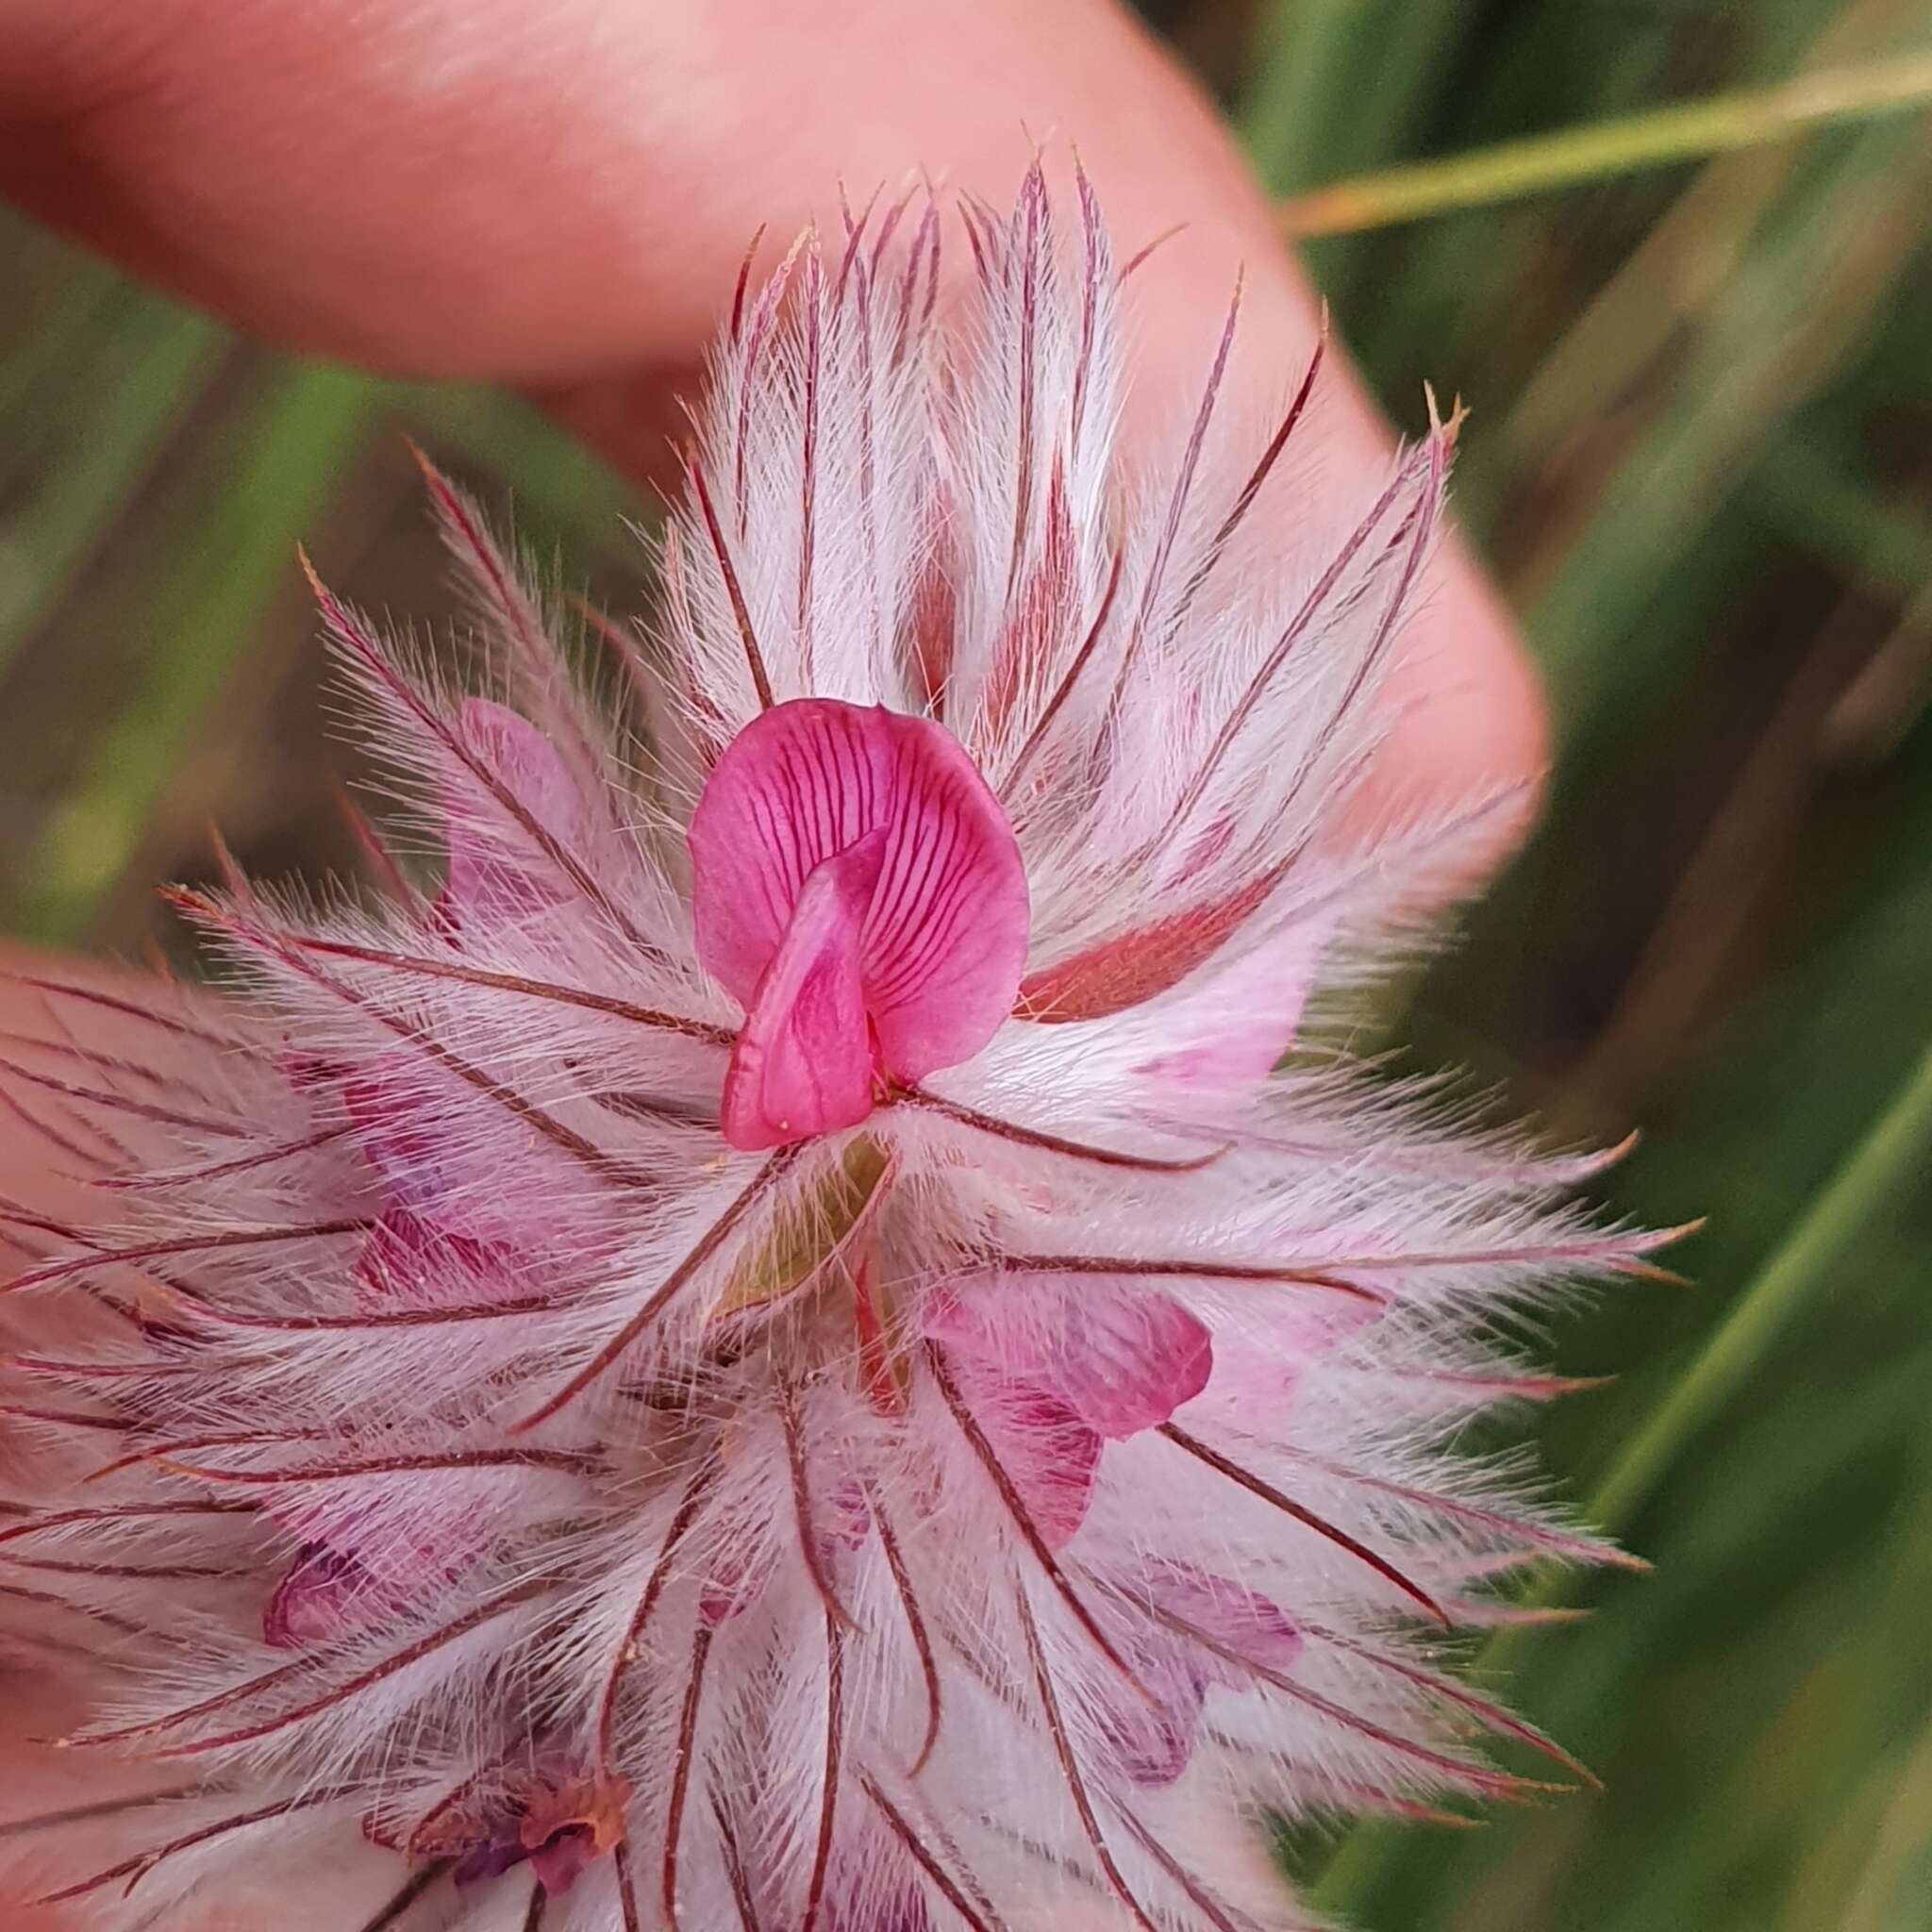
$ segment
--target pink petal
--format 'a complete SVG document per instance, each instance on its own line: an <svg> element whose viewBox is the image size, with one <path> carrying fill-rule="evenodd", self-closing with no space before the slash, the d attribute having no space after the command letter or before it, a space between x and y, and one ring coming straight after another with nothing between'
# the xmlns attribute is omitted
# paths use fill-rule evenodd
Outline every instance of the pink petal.
<svg viewBox="0 0 1932 1932"><path fill-rule="evenodd" d="M419 1499L403 1492L381 1497L355 1493L272 1505L268 1513L279 1527L298 1541L297 1554L271 1597L264 1615L264 1641L276 1647L296 1648L337 1642L399 1618L432 1591L458 1578L487 1548L492 1533L491 1519L480 1507L462 1515L439 1507L426 1514Z"/></svg>
<svg viewBox="0 0 1932 1932"><path fill-rule="evenodd" d="M1254 1679L1240 1664L1156 1616L1124 1607L1109 1621L1113 1639L1132 1664L1137 1677L1158 1701L1153 1707L1124 1690L1108 1689L1095 1712L1122 1774L1141 1787L1163 1787L1178 1778L1192 1756L1207 1688L1218 1682L1237 1690L1253 1688ZM1128 1587L1153 1609L1187 1624L1229 1654L1279 1673L1291 1670L1302 1652L1301 1634L1274 1602L1229 1579L1178 1564L1162 1564Z"/></svg>
<svg viewBox="0 0 1932 1932"><path fill-rule="evenodd" d="M271 1647L297 1649L332 1645L402 1616L432 1583L449 1577L460 1565L440 1561L434 1553L418 1546L400 1557L382 1539L383 1524L372 1520L365 1534L338 1535L306 1541L274 1591L263 1615L263 1639ZM381 1566L364 1560L358 1546L371 1555L385 1551Z"/></svg>
<svg viewBox="0 0 1932 1932"><path fill-rule="evenodd" d="M1202 1323L1172 1297L1157 1294L1079 1296L1068 1292L1058 1356L1046 1372L1056 1387L1088 1424L1103 1436L1119 1441L1163 1423L1206 1387L1213 1368L1212 1337Z"/></svg>
<svg viewBox="0 0 1932 1932"><path fill-rule="evenodd" d="M1176 1675L1170 1681L1142 1656L1132 1657L1138 1678L1161 1699L1153 1707L1128 1690L1106 1690L1095 1713L1119 1774L1141 1789L1158 1789L1174 1783L1186 1769L1194 1748L1204 1690L1197 1679Z"/></svg>
<svg viewBox="0 0 1932 1932"><path fill-rule="evenodd" d="M933 720L823 698L783 703L755 719L727 748L710 775L690 827L696 937L702 962L758 1018L768 1041L782 1031L781 1005L818 986L810 968L843 953L852 958L880 1071L907 1082L971 1058L991 1038L1010 1008L1024 962L1028 901L1020 851L1002 809L962 747ZM863 913L854 913L860 865L808 905L808 885L824 866L877 837L878 847ZM840 1008L835 1089L849 1108L856 1084L848 1020ZM839 939L831 908L858 925L855 939ZM794 944L780 979L771 977ZM819 1038L817 1022L800 1039ZM801 922L808 936L791 941Z"/></svg>
<svg viewBox="0 0 1932 1932"><path fill-rule="evenodd" d="M1023 1374L1012 1374L986 1353L947 1332L947 1363L1005 1480L1048 1547L1056 1549L1070 1541L1083 1522L1097 1476L1104 1441L1056 1391ZM928 1320L925 1331L938 1336L944 1326Z"/></svg>
<svg viewBox="0 0 1932 1932"><path fill-rule="evenodd" d="M512 1825L500 1826L496 1834L470 1851L456 1863L450 1874L454 1885L459 1893L475 1885L497 1878L525 1861L530 1856L518 1836L512 1835Z"/></svg>
<svg viewBox="0 0 1932 1932"><path fill-rule="evenodd" d="M1167 1010L1167 1030L1174 1046L1138 1070L1145 1075L1235 1092L1263 1081L1291 1044L1319 965L1326 930L1324 924L1312 921L1254 949L1222 971L1203 974L1197 989L1178 989Z"/></svg>
<svg viewBox="0 0 1932 1932"><path fill-rule="evenodd" d="M1103 1446L1101 1438L1082 1422L1075 1412L1048 1390L1010 1382L975 1404L975 1413L1000 1464L1046 1545L1056 1550L1072 1540L1084 1520L1097 1474Z"/></svg>
<svg viewBox="0 0 1932 1932"><path fill-rule="evenodd" d="M387 1249L374 1248L368 1258L407 1278L409 1248L441 1277L459 1267L461 1256L430 1253L436 1236L458 1236L487 1248L528 1252L569 1224L558 1204L558 1163L551 1150L515 1122L483 1124L471 1090L418 1054L400 1048L375 1056L340 1091L354 1128L356 1143L377 1177L386 1208L409 1219L391 1224ZM489 1265L474 1247L467 1254L479 1270Z"/></svg>
<svg viewBox="0 0 1932 1932"><path fill-rule="evenodd" d="M522 918L562 902L569 892L551 862L496 802L482 796L473 776L453 777L446 795L448 870L441 908L458 924L494 924ZM558 752L538 727L505 707L474 697L464 703L456 729L465 747L566 850L583 850L594 831L594 815Z"/></svg>
<svg viewBox="0 0 1932 1932"><path fill-rule="evenodd" d="M864 1546L872 1537L873 1516L864 1487L855 1479L848 1478L832 1486L817 1524L823 1555L828 1558L840 1551L854 1552Z"/></svg>
<svg viewBox="0 0 1932 1932"><path fill-rule="evenodd" d="M463 1307L518 1299L530 1291L515 1253L503 1244L436 1228L405 1208L386 1208L366 1240L357 1266L356 1284L367 1307L413 1308Z"/></svg>
<svg viewBox="0 0 1932 1932"><path fill-rule="evenodd" d="M860 977L860 930L879 872L885 835L876 831L815 866L803 884L788 926L759 983L731 1057L724 1089L722 1123L726 1141L742 1150L763 1148L857 1124L873 1110L874 1083L874 1051Z"/></svg>
<svg viewBox="0 0 1932 1932"><path fill-rule="evenodd" d="M363 1071L342 1084L341 1099L355 1129L356 1143L376 1173L388 1201L428 1223L441 1219L484 1176L471 1168L451 1130L447 1096L436 1077L418 1058L400 1050L372 1058Z"/></svg>
<svg viewBox="0 0 1932 1932"><path fill-rule="evenodd" d="M1127 1686L1108 1679L1099 1691L1094 1713L1120 1774L1141 1788L1156 1789L1174 1783L1185 1770L1192 1755L1207 1687L1215 1660L1197 1644L1136 1609L1123 1606L1108 1620L1110 1638L1131 1667L1138 1684L1156 1700L1152 1703Z"/></svg>
<svg viewBox="0 0 1932 1932"><path fill-rule="evenodd" d="M1251 1313L1243 1320L1241 1347L1230 1350L1214 1380L1209 1402L1232 1417L1271 1428L1278 1425L1285 1407L1292 1398L1306 1372L1380 1319L1383 1310L1375 1306L1331 1297L1318 1303L1312 1296L1297 1307L1279 1306L1264 1315Z"/></svg>
<svg viewBox="0 0 1932 1932"><path fill-rule="evenodd" d="M288 1528L306 1539L272 1595L264 1612L263 1638L271 1646L294 1649L330 1645L404 1615L433 1585L449 1581L472 1561L481 1537L464 1538L445 1528L434 1543L413 1523L397 1521L394 1513L365 1508L347 1515L342 1510L275 1512Z"/></svg>
<svg viewBox="0 0 1932 1932"><path fill-rule="evenodd" d="M529 1864L545 1893L555 1896L568 1891L581 1874L598 1859L601 1854L589 1828L574 1825L558 1832L529 1852Z"/></svg>
<svg viewBox="0 0 1932 1932"><path fill-rule="evenodd" d="M265 1608L262 1640L273 1648L300 1649L333 1643L394 1609L394 1605L358 1562L322 1544L305 1546L283 1575Z"/></svg>
<svg viewBox="0 0 1932 1932"><path fill-rule="evenodd" d="M1051 1277L1008 1277L996 1290L936 1301L925 1322L927 1332L1007 1374L1045 1387L1099 1436L1120 1441L1158 1424L1206 1388L1213 1368L1212 1337L1203 1324L1172 1297L1158 1293L1118 1291L1100 1279L1072 1287Z"/></svg>
<svg viewBox="0 0 1932 1932"><path fill-rule="evenodd" d="M1161 1609L1190 1624L1237 1655L1268 1669L1286 1673L1297 1662L1304 1645L1300 1631L1274 1601L1228 1578L1178 1564L1164 1566L1148 1580L1149 1593ZM1239 1686L1249 1680L1237 1665L1204 1652L1203 1668L1212 1679Z"/></svg>

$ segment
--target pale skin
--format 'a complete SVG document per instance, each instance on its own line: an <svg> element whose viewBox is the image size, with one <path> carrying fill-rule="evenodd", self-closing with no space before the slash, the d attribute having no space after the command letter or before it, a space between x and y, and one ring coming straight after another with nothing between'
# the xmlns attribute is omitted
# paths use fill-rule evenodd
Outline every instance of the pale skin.
<svg viewBox="0 0 1932 1932"><path fill-rule="evenodd" d="M1135 430L1190 410L1238 271L1244 271L1242 344L1226 408L1271 408L1318 335L1318 305L1211 108L1114 0L979 0L955 7L891 0L0 0L0 193L141 274L274 341L399 374L492 379L525 388L622 468L649 475L756 228L782 237L833 209L841 179L858 198L920 164L948 183L1007 201L1037 139L1056 168L1074 143L1126 251L1184 224L1135 275ZM1546 748L1543 703L1506 610L1464 547L1448 542L1393 677L1394 732L1366 810L1403 817L1516 790L1491 821L1488 859L1502 858L1527 819ZM17 1741L58 1726L0 1660L0 1817L89 1800L99 1777ZM1383 474L1391 434L1337 354L1328 404L1308 424L1324 485L1365 502ZM310 1919L302 1900L258 1901L194 1931L343 1924L340 1895ZM16 1196L47 1187L39 1147L0 1115L0 1188ZM21 993L0 986L0 1029L45 1030ZM87 1924L7 1907L13 1932Z"/></svg>

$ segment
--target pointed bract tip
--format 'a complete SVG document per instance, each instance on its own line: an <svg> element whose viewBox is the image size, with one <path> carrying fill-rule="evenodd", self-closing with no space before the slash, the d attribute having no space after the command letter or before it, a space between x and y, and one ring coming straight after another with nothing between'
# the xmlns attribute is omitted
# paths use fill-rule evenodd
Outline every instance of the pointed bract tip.
<svg viewBox="0 0 1932 1932"><path fill-rule="evenodd" d="M1628 1278L1643 1281L1657 1286L1689 1291L1695 1286L1694 1280L1681 1273L1641 1260L1633 1260L1617 1266L1615 1272Z"/></svg>
<svg viewBox="0 0 1932 1932"><path fill-rule="evenodd" d="M216 865L228 891L240 896L248 892L248 883L246 875L226 841L218 823L211 818L206 824L206 832Z"/></svg>
<svg viewBox="0 0 1932 1932"><path fill-rule="evenodd" d="M1565 1396L1589 1393L1614 1386L1619 1379L1617 1375L1606 1374L1596 1375L1553 1378L1553 1385L1558 1393Z"/></svg>
<svg viewBox="0 0 1932 1932"><path fill-rule="evenodd" d="M1700 1218L1659 1230L1646 1232L1633 1241L1627 1256L1612 1264L1614 1272L1629 1277L1670 1287L1689 1289L1696 1285L1692 1279L1674 1270L1664 1268L1643 1257L1677 1243L1702 1231L1707 1224L1707 1217Z"/></svg>
<svg viewBox="0 0 1932 1932"><path fill-rule="evenodd" d="M441 484L443 480L441 474L420 442L407 429L399 432L400 440L425 480L433 486Z"/></svg>
<svg viewBox="0 0 1932 1932"><path fill-rule="evenodd" d="M563 594L563 601L599 639L613 650L628 664L637 648L619 624L583 593L567 590Z"/></svg>
<svg viewBox="0 0 1932 1932"><path fill-rule="evenodd" d="M1531 1628L1577 1624L1587 1621L1592 1613L1585 1607L1571 1606L1535 1606L1514 1607L1489 1604L1467 1606L1465 1623L1478 1623L1492 1628Z"/></svg>
<svg viewBox="0 0 1932 1932"><path fill-rule="evenodd" d="M1159 250L1192 225L1182 220L1158 233L1127 259L1117 275L1117 282L1123 284Z"/></svg>
<svg viewBox="0 0 1932 1932"><path fill-rule="evenodd" d="M1644 1576L1654 1574L1656 1566L1651 1560L1612 1544L1604 1544L1595 1553L1595 1559L1605 1567L1618 1570L1632 1575Z"/></svg>
<svg viewBox="0 0 1932 1932"><path fill-rule="evenodd" d="M1429 439L1441 444L1445 456L1453 454L1461 429L1468 418L1469 410L1459 394L1453 397L1449 413L1445 420L1441 412L1439 398L1432 384L1426 381L1423 384L1429 425Z"/></svg>
<svg viewBox="0 0 1932 1932"><path fill-rule="evenodd" d="M750 239L741 261L734 290L729 330L731 339L735 341L741 339L746 301L756 257L768 230L769 223L760 223Z"/></svg>

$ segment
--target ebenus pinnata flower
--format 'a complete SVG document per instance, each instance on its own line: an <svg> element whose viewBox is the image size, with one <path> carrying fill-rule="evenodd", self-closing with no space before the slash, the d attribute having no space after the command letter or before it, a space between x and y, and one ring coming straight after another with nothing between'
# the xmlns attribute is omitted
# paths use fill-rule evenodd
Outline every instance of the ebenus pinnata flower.
<svg viewBox="0 0 1932 1932"><path fill-rule="evenodd" d="M981 1932L1083 1924L1224 1932L1303 1923L1291 1900L1199 1855L1203 1820L1399 1812L1545 1788L1486 1758L1482 1735L1561 1753L1445 1670L1445 1629L1505 1621L1509 1574L1542 1557L1606 1557L1502 1464L1456 1453L1473 1416L1559 1389L1517 1359L1518 1319L1564 1278L1641 1270L1652 1239L1596 1228L1564 1195L1590 1168L1440 1125L1421 1095L1294 1042L1310 987L1361 974L1510 800L1387 829L1353 806L1390 725L1380 689L1439 525L1452 430L1436 420L1316 568L1281 569L1270 542L1321 477L1291 460L1318 375L1309 365L1275 425L1215 421L1235 319L1164 467L1121 457L1123 277L1086 181L1069 221L1035 168L1009 216L965 201L963 273L941 275L940 205L924 193L804 240L761 285L741 280L662 538L656 628L602 627L602 679L582 676L471 503L431 472L435 508L475 611L469 692L317 585L359 727L393 782L368 844L380 892L304 896L248 884L175 896L239 969L232 993L40 978L49 1025L0 1067L7 1109L82 1188L83 1208L8 1201L0 1585L13 1651L66 1679L87 1711L61 1744L123 1759L112 1863L61 1864L64 1825L27 1835L40 1888L108 1928L193 1926L232 1892L332 1905L325 1924L575 1932Z"/></svg>

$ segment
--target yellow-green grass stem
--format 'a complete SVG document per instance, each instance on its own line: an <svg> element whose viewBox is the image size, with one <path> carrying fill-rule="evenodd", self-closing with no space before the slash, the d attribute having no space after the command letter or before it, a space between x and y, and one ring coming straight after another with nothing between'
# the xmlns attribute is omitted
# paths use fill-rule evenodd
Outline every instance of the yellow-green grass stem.
<svg viewBox="0 0 1932 1932"><path fill-rule="evenodd" d="M1774 86L1740 90L1453 156L1358 175L1291 198L1280 205L1281 226L1293 239L1354 233L1543 193L1781 140L1818 128L1918 108L1932 102L1932 51L1807 74Z"/></svg>

